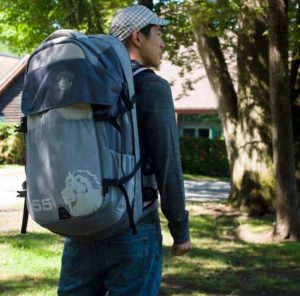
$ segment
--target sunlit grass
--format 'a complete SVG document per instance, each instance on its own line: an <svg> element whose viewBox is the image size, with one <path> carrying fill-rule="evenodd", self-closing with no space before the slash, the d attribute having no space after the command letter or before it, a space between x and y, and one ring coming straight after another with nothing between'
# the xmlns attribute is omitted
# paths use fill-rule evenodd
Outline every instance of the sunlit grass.
<svg viewBox="0 0 300 296"><path fill-rule="evenodd" d="M7 295L56 295L56 288L59 271L60 258L62 247L62 240L56 235L48 233L31 233L25 236L15 232L1 233L0 240L0 294Z"/></svg>
<svg viewBox="0 0 300 296"><path fill-rule="evenodd" d="M24 166L16 164L0 164L0 169L14 169L23 168Z"/></svg>
<svg viewBox="0 0 300 296"><path fill-rule="evenodd" d="M202 175L198 175L185 173L184 175L184 179L186 180L199 181L203 180L208 181L230 181L230 178L228 177L215 177Z"/></svg>
<svg viewBox="0 0 300 296"><path fill-rule="evenodd" d="M249 229L253 232L260 232L267 231L271 232L273 228L273 221L271 217L264 217L260 219L256 219L249 217L241 217L237 220L240 224L248 226Z"/></svg>

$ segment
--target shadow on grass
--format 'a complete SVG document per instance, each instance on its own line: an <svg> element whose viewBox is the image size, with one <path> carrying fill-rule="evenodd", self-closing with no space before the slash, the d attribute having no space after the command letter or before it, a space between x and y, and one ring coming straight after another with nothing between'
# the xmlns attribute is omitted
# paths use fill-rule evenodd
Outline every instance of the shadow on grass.
<svg viewBox="0 0 300 296"><path fill-rule="evenodd" d="M193 215L190 222L192 239L194 244L191 252L181 257L171 257L171 248L164 245L164 272L160 296L173 295L208 295L275 296L300 295L300 244L295 243L265 244L252 244L241 241L235 235L236 229L239 224L237 213L219 212L218 215ZM62 245L62 238L48 233L31 233L25 236L14 233L0 235L0 242L7 245L16 252L20 250L20 259L25 252L30 252L31 258L35 258L40 263L39 255L46 259L54 255L59 256ZM31 275L0 279L0 295L21 295L25 293L35 295L56 295L57 279L48 267L45 273L41 274L36 269L37 278ZM26 267L30 266L31 262L25 262L23 266L26 275ZM166 228L166 220L161 224ZM49 291L54 294L45 294Z"/></svg>
<svg viewBox="0 0 300 296"><path fill-rule="evenodd" d="M239 223L237 219L240 216L236 213L230 214L224 212L217 216L199 215L192 217L190 223L191 235L194 242L192 251L183 257L172 257L170 247L164 247L164 270L162 286L160 295L226 295L259 296L300 295L300 243L260 244L247 243L238 239L236 235L236 230Z"/></svg>
<svg viewBox="0 0 300 296"><path fill-rule="evenodd" d="M287 262L283 264L283 258L274 261L267 255L269 251L267 246L252 248L246 248L237 252L231 251L224 252L212 250L204 250L196 248L188 255L185 258L175 259L165 255L165 268L170 264L169 261L178 261L173 264L171 272L166 271L163 277L162 289L160 295L190 295L194 293L210 295L264 295L269 296L282 295L300 295L299 275L300 275L299 261L291 263ZM284 248L279 247L272 250L272 254L279 254ZM163 248L166 255L170 252L170 248ZM196 257L200 263L192 263ZM214 261L218 264L214 268Z"/></svg>
<svg viewBox="0 0 300 296"><path fill-rule="evenodd" d="M12 280L0 280L0 295L8 295L12 296L17 295L22 295L26 293L29 295L31 293L35 295L45 295L49 290L53 291L52 295L56 295L55 291L57 287L58 282L57 278L31 277L25 276L23 277L19 277Z"/></svg>

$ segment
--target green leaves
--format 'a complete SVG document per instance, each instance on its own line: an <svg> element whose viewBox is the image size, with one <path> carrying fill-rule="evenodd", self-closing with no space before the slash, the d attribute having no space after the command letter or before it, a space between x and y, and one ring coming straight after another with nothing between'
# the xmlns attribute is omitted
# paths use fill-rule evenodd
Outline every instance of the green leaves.
<svg viewBox="0 0 300 296"><path fill-rule="evenodd" d="M0 39L11 47L13 51L20 55L31 52L38 45L50 34L55 30L60 28L73 29L90 34L97 34L106 32L111 18L117 9L124 7L132 3L132 0L59 0L37 1L15 0L16 1L6 0L0 2Z"/></svg>

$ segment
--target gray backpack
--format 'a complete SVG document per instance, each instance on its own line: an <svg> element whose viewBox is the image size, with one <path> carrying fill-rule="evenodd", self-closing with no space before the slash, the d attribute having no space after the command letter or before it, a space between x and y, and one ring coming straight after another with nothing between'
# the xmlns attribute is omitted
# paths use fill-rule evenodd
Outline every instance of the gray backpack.
<svg viewBox="0 0 300 296"><path fill-rule="evenodd" d="M22 101L22 111L26 117L26 150L27 207L31 216L37 223L55 233L80 239L101 239L111 236L131 227L132 231L136 232L135 223L142 217L143 205L141 183L141 171L139 145L135 104L133 78L130 60L126 49L115 37L105 35L87 36L77 32L66 30L59 30L50 35L31 55L27 66Z"/></svg>

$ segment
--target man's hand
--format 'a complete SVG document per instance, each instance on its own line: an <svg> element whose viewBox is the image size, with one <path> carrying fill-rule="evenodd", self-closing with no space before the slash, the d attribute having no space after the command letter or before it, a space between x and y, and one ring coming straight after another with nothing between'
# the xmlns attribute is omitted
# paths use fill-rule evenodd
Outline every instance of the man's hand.
<svg viewBox="0 0 300 296"><path fill-rule="evenodd" d="M172 254L176 256L180 256L183 255L192 249L192 243L190 240L182 244L173 244L172 249Z"/></svg>

